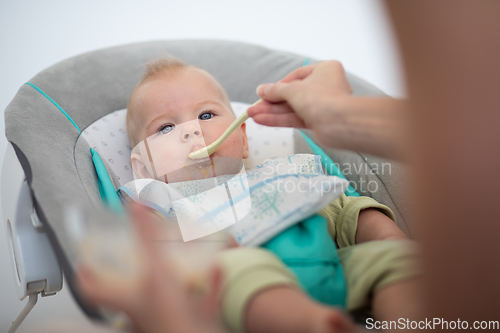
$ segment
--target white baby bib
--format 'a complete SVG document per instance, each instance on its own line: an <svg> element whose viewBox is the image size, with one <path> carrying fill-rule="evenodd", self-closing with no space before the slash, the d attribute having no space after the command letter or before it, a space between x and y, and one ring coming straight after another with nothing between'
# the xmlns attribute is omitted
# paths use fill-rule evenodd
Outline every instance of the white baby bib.
<svg viewBox="0 0 500 333"><path fill-rule="evenodd" d="M212 178L167 184L153 179L142 179L129 182L118 190L121 197L128 196L158 211L170 220L177 221L184 241L190 241L225 229L243 246L255 246L263 244L288 227L301 221L319 211L344 192L348 184L346 180L325 174L322 169L320 156L305 154L295 154L267 161L245 172L244 167L238 175L225 175Z"/></svg>

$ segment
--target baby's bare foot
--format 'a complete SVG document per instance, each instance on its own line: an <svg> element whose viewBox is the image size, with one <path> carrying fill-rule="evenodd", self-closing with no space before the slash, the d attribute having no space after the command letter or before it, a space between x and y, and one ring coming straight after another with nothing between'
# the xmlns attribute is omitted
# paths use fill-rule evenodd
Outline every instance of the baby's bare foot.
<svg viewBox="0 0 500 333"><path fill-rule="evenodd" d="M356 327L347 314L340 310L326 307L322 307L315 319L310 332L321 333L341 333L360 332Z"/></svg>
<svg viewBox="0 0 500 333"><path fill-rule="evenodd" d="M250 302L246 315L246 331L250 333L331 333L360 332L350 319L347 314L338 308L328 307L312 300L300 290L286 286L267 289L260 293Z"/></svg>

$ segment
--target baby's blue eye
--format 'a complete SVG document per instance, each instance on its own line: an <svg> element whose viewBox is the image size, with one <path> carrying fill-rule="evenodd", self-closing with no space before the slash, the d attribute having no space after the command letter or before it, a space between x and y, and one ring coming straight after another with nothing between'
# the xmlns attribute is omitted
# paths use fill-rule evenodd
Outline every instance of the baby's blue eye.
<svg viewBox="0 0 500 333"><path fill-rule="evenodd" d="M175 126L170 124L169 124L167 125L166 125L161 128L160 127L159 133L163 134L167 134L169 133L173 130Z"/></svg>
<svg viewBox="0 0 500 333"><path fill-rule="evenodd" d="M209 112L206 112L202 113L199 117L199 119L203 120L207 120L212 118L213 117L213 113Z"/></svg>

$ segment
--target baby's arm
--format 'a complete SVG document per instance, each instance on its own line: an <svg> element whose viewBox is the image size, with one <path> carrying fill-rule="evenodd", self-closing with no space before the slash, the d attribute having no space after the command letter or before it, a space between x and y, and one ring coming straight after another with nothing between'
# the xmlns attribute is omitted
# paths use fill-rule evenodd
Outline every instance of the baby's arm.
<svg viewBox="0 0 500 333"><path fill-rule="evenodd" d="M355 236L355 242L357 244L369 241L393 239L406 239L407 237L394 221L377 209L372 208L361 210L358 217L358 223Z"/></svg>

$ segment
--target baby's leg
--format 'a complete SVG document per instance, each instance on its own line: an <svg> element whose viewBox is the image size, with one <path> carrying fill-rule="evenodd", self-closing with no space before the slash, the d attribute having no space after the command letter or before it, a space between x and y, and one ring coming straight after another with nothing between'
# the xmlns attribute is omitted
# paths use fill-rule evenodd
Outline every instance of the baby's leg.
<svg viewBox="0 0 500 333"><path fill-rule="evenodd" d="M415 320L420 318L422 306L420 287L422 272L420 264L420 251L418 246L415 242L408 240L386 240L368 242L340 249L338 253L343 266L349 291L347 304L350 311L365 309L371 305L373 311L374 319L378 321L396 321L400 318Z"/></svg>
<svg viewBox="0 0 500 333"><path fill-rule="evenodd" d="M355 326L341 310L321 305L312 300L297 288L286 286L276 286L265 290L255 295L249 303L246 310L245 323L245 332L252 333L264 333L268 332L273 333L293 333L316 332L320 333L335 332L356 332Z"/></svg>
<svg viewBox="0 0 500 333"><path fill-rule="evenodd" d="M354 331L354 326L342 311L327 307L314 302L302 292L293 273L271 252L260 248L236 248L223 251L219 254L219 261L224 273L225 281L222 290L222 319L229 330L235 332L284 332L289 333L298 332L302 333L309 332L349 332Z"/></svg>
<svg viewBox="0 0 500 333"><path fill-rule="evenodd" d="M407 239L406 235L402 231L393 220L377 209L372 208L361 210L358 217L355 239L356 244L357 244L369 241L393 239Z"/></svg>
<svg viewBox="0 0 500 333"><path fill-rule="evenodd" d="M375 292L372 304L374 317L380 321L397 321L401 318L412 320L420 320L422 315L421 311L423 306L421 298L422 291L421 288L421 278L413 278L415 279L406 280L390 284L381 288Z"/></svg>

